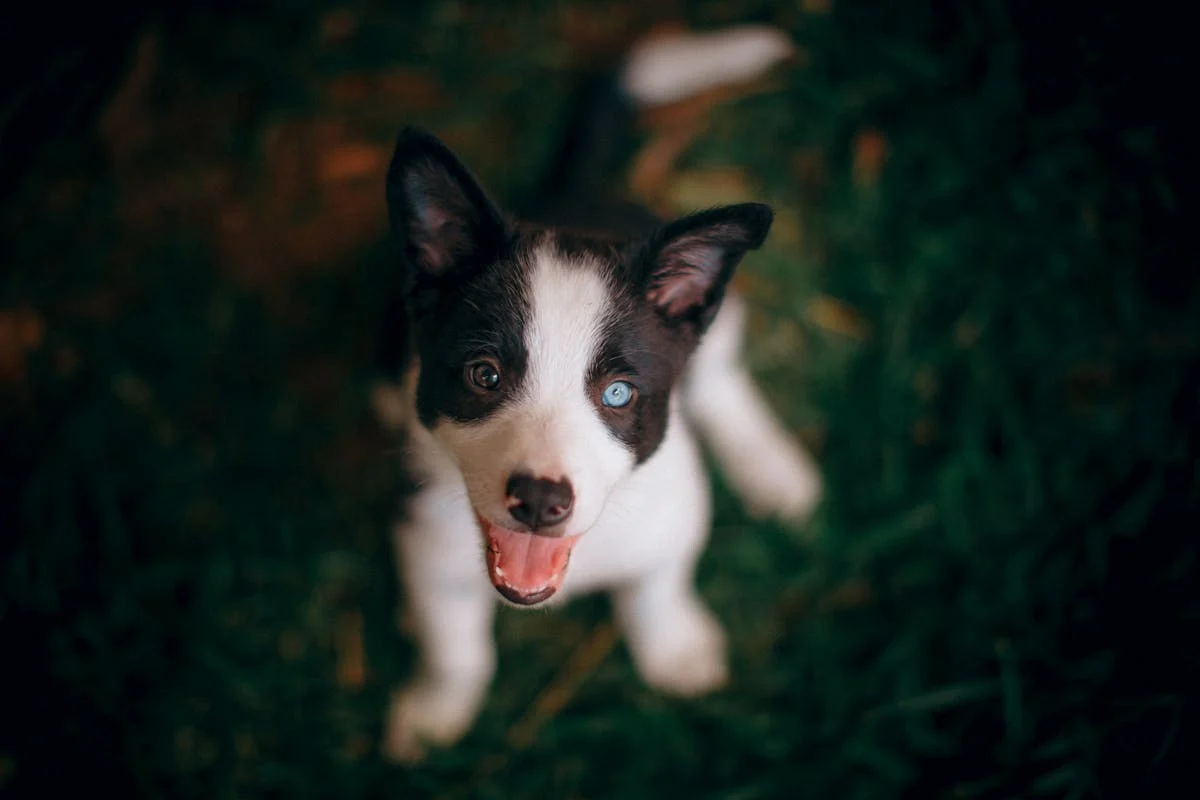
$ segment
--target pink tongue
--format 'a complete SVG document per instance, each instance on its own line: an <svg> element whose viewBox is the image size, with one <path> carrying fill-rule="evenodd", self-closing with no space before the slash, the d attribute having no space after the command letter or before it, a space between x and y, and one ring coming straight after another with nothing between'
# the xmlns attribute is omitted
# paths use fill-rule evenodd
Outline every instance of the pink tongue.
<svg viewBox="0 0 1200 800"><path fill-rule="evenodd" d="M510 531L484 523L485 534L488 541L487 560L491 580L497 587L506 587L522 595L527 596L550 589L547 597L561 586L571 551L576 541L576 537L550 537Z"/></svg>

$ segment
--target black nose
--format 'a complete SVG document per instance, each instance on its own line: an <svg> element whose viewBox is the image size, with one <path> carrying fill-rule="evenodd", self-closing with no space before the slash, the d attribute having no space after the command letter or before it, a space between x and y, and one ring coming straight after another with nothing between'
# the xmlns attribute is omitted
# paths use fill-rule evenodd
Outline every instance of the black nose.
<svg viewBox="0 0 1200 800"><path fill-rule="evenodd" d="M517 520L536 532L540 529L556 525L564 521L570 516L573 502L573 490L568 480L553 481L524 474L514 474L508 481L506 488L509 513Z"/></svg>

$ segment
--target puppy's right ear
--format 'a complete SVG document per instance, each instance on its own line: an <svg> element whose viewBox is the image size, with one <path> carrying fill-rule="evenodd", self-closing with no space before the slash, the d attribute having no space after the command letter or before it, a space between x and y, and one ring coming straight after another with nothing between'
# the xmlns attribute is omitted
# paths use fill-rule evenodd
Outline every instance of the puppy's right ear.
<svg viewBox="0 0 1200 800"><path fill-rule="evenodd" d="M391 228L415 273L409 280L431 280L436 283L461 278L497 258L506 238L506 226L502 215L467 168L433 134L409 126L399 134L387 176L386 191Z"/></svg>

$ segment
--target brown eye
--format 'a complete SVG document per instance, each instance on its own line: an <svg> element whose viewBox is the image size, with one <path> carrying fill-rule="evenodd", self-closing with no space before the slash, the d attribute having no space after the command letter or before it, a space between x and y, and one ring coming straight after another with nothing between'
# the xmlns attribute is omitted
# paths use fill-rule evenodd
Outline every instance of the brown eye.
<svg viewBox="0 0 1200 800"><path fill-rule="evenodd" d="M468 365L467 371L470 384L474 387L486 391L495 391L500 385L500 373L495 364L489 361L479 361Z"/></svg>

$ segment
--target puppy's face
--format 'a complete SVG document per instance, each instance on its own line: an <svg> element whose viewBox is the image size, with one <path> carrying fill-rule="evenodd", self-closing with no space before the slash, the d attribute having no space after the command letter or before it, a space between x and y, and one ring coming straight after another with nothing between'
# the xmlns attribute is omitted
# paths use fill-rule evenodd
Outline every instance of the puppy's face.
<svg viewBox="0 0 1200 800"><path fill-rule="evenodd" d="M414 340L421 365L416 398L418 417L459 467L486 544L489 573L499 592L512 602L530 605L550 597L561 584L573 543L597 522L614 487L657 450L666 432L671 390L717 307L740 256L762 243L771 222L770 209L755 203L716 209L668 224L639 242L608 242L512 225L499 213L467 170L433 136L410 130L400 136L388 177L389 209L394 232L403 244Z"/></svg>

